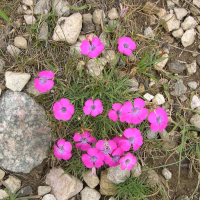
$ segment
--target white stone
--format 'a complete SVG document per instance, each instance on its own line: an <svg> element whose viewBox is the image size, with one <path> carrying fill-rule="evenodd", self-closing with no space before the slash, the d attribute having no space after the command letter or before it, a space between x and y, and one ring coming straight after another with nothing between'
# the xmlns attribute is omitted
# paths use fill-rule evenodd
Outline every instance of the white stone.
<svg viewBox="0 0 200 200"><path fill-rule="evenodd" d="M141 166L139 162L137 162L133 167L131 170L131 172L133 177L137 177L141 175L142 171L141 173Z"/></svg>
<svg viewBox="0 0 200 200"><path fill-rule="evenodd" d="M27 15L32 15L32 10L28 9L29 10L24 11L24 14Z"/></svg>
<svg viewBox="0 0 200 200"><path fill-rule="evenodd" d="M170 9L174 8L175 5L174 2L170 1L172 0L167 0L167 7Z"/></svg>
<svg viewBox="0 0 200 200"><path fill-rule="evenodd" d="M147 93L143 96L146 100L151 101L154 97L154 96L148 93Z"/></svg>
<svg viewBox="0 0 200 200"><path fill-rule="evenodd" d="M34 14L37 14L35 15L40 14L46 14L50 11L51 7L51 1L42 0L38 0L34 8Z"/></svg>
<svg viewBox="0 0 200 200"><path fill-rule="evenodd" d="M145 28L144 32L144 36L148 38L151 38L155 36L155 35L151 27L146 27L148 28Z"/></svg>
<svg viewBox="0 0 200 200"><path fill-rule="evenodd" d="M158 16L159 20L160 19L165 16L167 12L166 11L165 9L161 8L159 8L159 12L155 14Z"/></svg>
<svg viewBox="0 0 200 200"><path fill-rule="evenodd" d="M195 95L194 95L191 102L191 109L196 109L194 108L200 107L200 102L199 98Z"/></svg>
<svg viewBox="0 0 200 200"><path fill-rule="evenodd" d="M110 197L109 200L115 200L115 198L114 197Z"/></svg>
<svg viewBox="0 0 200 200"><path fill-rule="evenodd" d="M196 33L195 33L194 29L189 29L191 30L187 30L183 35L181 38L182 45L185 47L189 46L194 43Z"/></svg>
<svg viewBox="0 0 200 200"><path fill-rule="evenodd" d="M173 30L179 29L180 25L180 21L176 19L175 15L173 14L167 14L163 17L162 17L161 21L166 23L163 24L163 26L167 32L171 32Z"/></svg>
<svg viewBox="0 0 200 200"><path fill-rule="evenodd" d="M195 127L200 128L200 115L198 114L196 114L192 116L190 120L190 123L195 126Z"/></svg>
<svg viewBox="0 0 200 200"><path fill-rule="evenodd" d="M112 20L117 19L118 19L119 15L116 8L112 8L112 9L108 11L108 18Z"/></svg>
<svg viewBox="0 0 200 200"><path fill-rule="evenodd" d="M42 196L49 193L51 191L51 187L49 186L39 186L38 189L38 195Z"/></svg>
<svg viewBox="0 0 200 200"><path fill-rule="evenodd" d="M103 21L105 17L105 14L103 10L97 9L93 12L93 22L96 24L100 24L102 19Z"/></svg>
<svg viewBox="0 0 200 200"><path fill-rule="evenodd" d="M2 180L4 178L5 174L5 172L4 171L0 169L0 180Z"/></svg>
<svg viewBox="0 0 200 200"><path fill-rule="evenodd" d="M2 189L0 189L0 199L3 200L5 198L9 197L8 193L6 192Z"/></svg>
<svg viewBox="0 0 200 200"><path fill-rule="evenodd" d="M173 31L172 34L175 38L181 38L184 32L182 28L180 28L178 29Z"/></svg>
<svg viewBox="0 0 200 200"><path fill-rule="evenodd" d="M75 44L80 33L82 26L82 15L79 13L75 13L68 17L63 17L59 18L56 26L54 30L53 36L53 40L58 41L66 41L70 44Z"/></svg>
<svg viewBox="0 0 200 200"><path fill-rule="evenodd" d="M40 28L38 36L38 40L41 40L46 41L48 38L48 24L44 21L42 24L41 28Z"/></svg>
<svg viewBox="0 0 200 200"><path fill-rule="evenodd" d="M21 51L20 50L20 49L12 45L8 45L7 47L7 51L13 56L18 56Z"/></svg>
<svg viewBox="0 0 200 200"><path fill-rule="evenodd" d="M148 129L147 132L147 138L150 140L152 140L156 138L157 136L157 132L155 132L150 129Z"/></svg>
<svg viewBox="0 0 200 200"><path fill-rule="evenodd" d="M24 15L24 18L27 24L29 25L33 25L34 24L36 20L34 16L30 15Z"/></svg>
<svg viewBox="0 0 200 200"><path fill-rule="evenodd" d="M83 22L92 22L92 15L89 13L85 14L83 14L82 18L83 16Z"/></svg>
<svg viewBox="0 0 200 200"><path fill-rule="evenodd" d="M54 195L50 194L45 195L42 199L43 200L57 200Z"/></svg>
<svg viewBox="0 0 200 200"><path fill-rule="evenodd" d="M70 8L67 6L68 2L69 1L63 0L53 0L53 4L52 6L55 10L55 15L60 17L61 16L68 16L70 13Z"/></svg>
<svg viewBox="0 0 200 200"><path fill-rule="evenodd" d="M94 188L99 184L99 177L96 175L92 175L92 170L90 169L91 170L87 170L83 176L83 179L89 187L93 189Z"/></svg>
<svg viewBox="0 0 200 200"><path fill-rule="evenodd" d="M138 88L139 86L139 84L136 78L134 77L133 77L126 82L131 85L133 87Z"/></svg>
<svg viewBox="0 0 200 200"><path fill-rule="evenodd" d="M186 9L184 8L174 8L174 11L178 20L182 20L187 14L188 13Z"/></svg>
<svg viewBox="0 0 200 200"><path fill-rule="evenodd" d="M157 105L161 105L165 103L165 99L163 95L158 93L158 95L157 93L152 101L154 103Z"/></svg>
<svg viewBox="0 0 200 200"><path fill-rule="evenodd" d="M185 22L181 23L181 28L182 26L183 30L187 30L190 29L195 28L195 27L197 23L197 22L193 17L189 16L183 21Z"/></svg>
<svg viewBox="0 0 200 200"><path fill-rule="evenodd" d="M28 9L26 5L22 5L23 10L26 11L28 10L26 9Z"/></svg>
<svg viewBox="0 0 200 200"><path fill-rule="evenodd" d="M103 32L102 32L99 37L99 39L102 41L100 42L104 44L104 48L110 48L110 44L108 38L107 37L107 33Z"/></svg>
<svg viewBox="0 0 200 200"><path fill-rule="evenodd" d="M154 64L154 68L159 71L163 69L166 65L169 59L170 58L165 58L165 59L159 62L157 62ZM170 56L166 53L162 55L162 58ZM158 52L158 56L160 53L162 52Z"/></svg>
<svg viewBox="0 0 200 200"><path fill-rule="evenodd" d="M82 43L81 42L77 42L69 48L71 49L70 50L69 55L72 56L82 56L80 47Z"/></svg>
<svg viewBox="0 0 200 200"><path fill-rule="evenodd" d="M18 91L18 92L22 90L29 80L31 76L30 74L26 73L19 73L15 72L7 71L5 74L6 87L12 90L13 91Z"/></svg>
<svg viewBox="0 0 200 200"><path fill-rule="evenodd" d="M165 167L162 171L162 173L166 180L167 179L168 180L172 178L172 173L166 168Z"/></svg>
<svg viewBox="0 0 200 200"><path fill-rule="evenodd" d="M197 88L198 84L197 82L193 81L189 82L186 84L191 88L189 89L195 90Z"/></svg>
<svg viewBox="0 0 200 200"><path fill-rule="evenodd" d="M102 53L104 58L107 59L108 63L112 64L111 65L115 64L116 66L117 61L118 63L119 58L116 54L114 50L104 50Z"/></svg>
<svg viewBox="0 0 200 200"><path fill-rule="evenodd" d="M187 73L188 75L192 75L192 74L196 73L197 63L196 65L196 60L192 60L194 61L190 64L186 64L185 66L186 66Z"/></svg>
<svg viewBox="0 0 200 200"><path fill-rule="evenodd" d="M27 6L32 6L33 4L33 0L22 0L21 2L24 4L29 5Z"/></svg>
<svg viewBox="0 0 200 200"><path fill-rule="evenodd" d="M5 182L8 187L12 193L15 193L21 186L21 180L19 180L19 179L15 177L10 175L8 178L8 179L5 180Z"/></svg>
<svg viewBox="0 0 200 200"><path fill-rule="evenodd" d="M20 36L18 36L14 38L14 45L19 48L23 49L27 49L27 41L24 37Z"/></svg>
<svg viewBox="0 0 200 200"><path fill-rule="evenodd" d="M200 0L193 0L193 4L200 8Z"/></svg>
<svg viewBox="0 0 200 200"><path fill-rule="evenodd" d="M81 192L81 200L99 200L101 198L101 194L97 191L94 189L92 189L86 186Z"/></svg>

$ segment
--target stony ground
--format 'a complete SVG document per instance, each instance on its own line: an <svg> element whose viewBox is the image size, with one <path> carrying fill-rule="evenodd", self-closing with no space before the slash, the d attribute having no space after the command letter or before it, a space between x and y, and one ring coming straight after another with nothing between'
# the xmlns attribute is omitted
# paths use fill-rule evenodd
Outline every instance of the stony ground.
<svg viewBox="0 0 200 200"><path fill-rule="evenodd" d="M200 89L199 85L200 65L200 0L160 0L156 1L136 0L85 0L77 1L55 0L51 1L39 0L2 0L0 8L8 17L0 13L0 158L0 199L37 199L50 200L85 199L89 200L108 199L166 199L175 200L200 199L200 138ZM105 78L107 73L112 73L111 68L115 70L112 76L114 81L128 80L128 94L124 99L143 98L150 109L160 106L167 111L169 122L167 127L164 131L156 133L150 130L148 123L140 127L144 140L142 147L136 154L138 162L131 171L122 170L118 167L110 168L106 165L97 170L97 176L91 176L91 171L86 169L76 158L66 161L60 161L55 158L52 148L58 139L63 138L72 142L74 132L80 128L78 120L71 124L55 120L52 111L53 103L64 96L70 95L77 98L83 94L79 93L80 87L85 94L92 88L97 91L103 82L103 90L110 92L108 86L115 85L115 81L109 85L110 77ZM86 39L87 34L99 37L104 45L105 49L97 60L81 55L80 48L81 42ZM44 94L39 93L34 86L34 80L42 69L54 71L56 83L52 90ZM137 47L131 56L120 56L117 52L117 38L122 36L131 37L136 43ZM120 1L124 7L129 7L123 20L120 16ZM76 157L80 157L80 152L76 153ZM127 85L122 85L126 92ZM109 133L108 137L117 134ZM95 129L100 131L102 126ZM73 85L77 82L77 88Z"/></svg>

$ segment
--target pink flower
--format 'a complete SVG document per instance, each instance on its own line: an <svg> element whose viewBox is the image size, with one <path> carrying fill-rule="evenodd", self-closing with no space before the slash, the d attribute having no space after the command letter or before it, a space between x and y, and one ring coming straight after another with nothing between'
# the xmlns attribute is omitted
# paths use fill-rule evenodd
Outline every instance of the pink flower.
<svg viewBox="0 0 200 200"><path fill-rule="evenodd" d="M101 151L106 155L110 154L114 151L113 150L117 148L117 147L116 143L112 140L108 140L108 142L106 138L105 140L99 140L96 144L96 148Z"/></svg>
<svg viewBox="0 0 200 200"><path fill-rule="evenodd" d="M131 170L133 167L137 162L137 158L130 153L127 153L125 156L125 157L120 158L119 162L121 165L121 167L119 167L123 170L125 170L127 167L127 170Z"/></svg>
<svg viewBox="0 0 200 200"><path fill-rule="evenodd" d="M124 8L123 9L121 2L120 4L120 10L121 8L120 14L120 18L124 18L125 15L128 9L128 7Z"/></svg>
<svg viewBox="0 0 200 200"><path fill-rule="evenodd" d="M84 131L84 134L78 134L80 133L76 132L73 138L75 142L79 142L80 140L80 143L75 144L76 149L77 148L79 148L83 151L86 151L90 149L91 147L91 145L87 143L94 143L96 142L96 138L94 137L90 137L90 132L86 131Z"/></svg>
<svg viewBox="0 0 200 200"><path fill-rule="evenodd" d="M34 81L34 86L39 92L44 93L51 89L54 85L54 82L51 80L48 79L53 79L54 77L54 76L53 72L49 71L44 70L46 71L42 71L37 75L41 78L36 78Z"/></svg>
<svg viewBox="0 0 200 200"><path fill-rule="evenodd" d="M116 103L112 105L113 110L110 110L108 113L109 118L114 121L114 122L118 120L118 116L120 120L122 122L124 122L122 116L123 115L122 112L122 105L120 103Z"/></svg>
<svg viewBox="0 0 200 200"><path fill-rule="evenodd" d="M112 157L109 155L105 156L104 160L106 164L107 164L111 167L114 167L119 165L119 161L120 157L124 154L124 152L121 147L119 147L113 151L112 156Z"/></svg>
<svg viewBox="0 0 200 200"><path fill-rule="evenodd" d="M143 137L141 135L141 131L136 128L129 128L124 131L124 133L123 137L119 142L119 146L125 151L129 151L132 145L133 145L133 150L136 151L140 148L139 147L143 144Z"/></svg>
<svg viewBox="0 0 200 200"><path fill-rule="evenodd" d="M54 115L57 120L61 120L61 119L66 121L70 119L74 113L74 107L71 103L70 105L70 101L67 99L63 98L59 101L61 102L55 102L53 106Z"/></svg>
<svg viewBox="0 0 200 200"><path fill-rule="evenodd" d="M71 155L72 146L70 142L63 140L65 139L61 139L57 141L57 145L54 145L54 155L59 159L69 160L71 158L72 154Z"/></svg>
<svg viewBox="0 0 200 200"><path fill-rule="evenodd" d="M104 155L105 157L104 153L103 153L97 149L95 148L91 148L86 152L89 154L83 154L82 156L82 160L84 164L87 168L92 168L94 166L97 168L101 167L104 163L103 161L104 159Z"/></svg>
<svg viewBox="0 0 200 200"><path fill-rule="evenodd" d="M103 109L102 102L98 99L95 100L93 104L93 100L92 99L88 99L85 103L85 107L84 105L83 110L86 115L89 115L91 113L92 116L95 117L103 112Z"/></svg>
<svg viewBox="0 0 200 200"><path fill-rule="evenodd" d="M136 49L136 44L131 38L127 37L122 37L120 38L119 38L118 42L119 46L118 44L118 50L122 53L126 55L130 55L132 54L132 50Z"/></svg>
<svg viewBox="0 0 200 200"><path fill-rule="evenodd" d="M148 114L148 110L146 108L142 108L146 105L145 104L144 100L140 99L141 98L136 98L134 101L134 108L130 101L125 102L122 108L123 116L122 115L123 120L129 123L137 124L146 119L146 118Z"/></svg>
<svg viewBox="0 0 200 200"><path fill-rule="evenodd" d="M148 117L148 120L151 124L150 129L151 127L151 130L155 132L159 131L163 131L166 127L168 122L168 119L166 111L162 108L158 107L155 111L151 112Z"/></svg>
<svg viewBox="0 0 200 200"><path fill-rule="evenodd" d="M91 44L88 40L84 40L81 45L80 48L81 48L81 52L83 55L87 55L87 53L90 58L94 58L98 56L104 49L104 45L99 38L95 37L93 39L92 37L92 40Z"/></svg>

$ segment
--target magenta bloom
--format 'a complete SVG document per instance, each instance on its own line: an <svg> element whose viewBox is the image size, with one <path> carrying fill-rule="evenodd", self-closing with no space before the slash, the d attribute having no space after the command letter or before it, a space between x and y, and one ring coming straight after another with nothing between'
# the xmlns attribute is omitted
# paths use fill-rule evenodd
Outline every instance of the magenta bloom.
<svg viewBox="0 0 200 200"><path fill-rule="evenodd" d="M116 103L112 105L113 110L110 110L108 113L109 118L114 121L114 122L118 120L118 117L122 123L123 121L124 123L123 119L122 114L123 116L122 111L122 107L121 103Z"/></svg>
<svg viewBox="0 0 200 200"><path fill-rule="evenodd" d="M70 101L67 99L63 98L59 101L61 102L55 102L53 106L54 115L57 120L61 120L61 119L66 121L70 119L74 113L74 107L71 103L70 105Z"/></svg>
<svg viewBox="0 0 200 200"><path fill-rule="evenodd" d="M104 160L106 164L107 164L111 167L114 167L119 165L119 161L120 157L124 154L124 152L121 147L119 147L115 149L112 154L112 158L110 155L105 156Z"/></svg>
<svg viewBox="0 0 200 200"><path fill-rule="evenodd" d="M132 50L136 49L136 44L131 38L127 37L122 37L120 38L119 38L118 42L119 46L118 44L118 50L122 53L126 55L130 55L132 54Z"/></svg>
<svg viewBox="0 0 200 200"><path fill-rule="evenodd" d="M54 82L51 80L48 79L53 79L54 77L54 76L53 72L49 71L44 70L46 71L42 71L37 75L41 78L36 78L34 81L34 86L39 92L44 93L51 89L54 85Z"/></svg>
<svg viewBox="0 0 200 200"><path fill-rule="evenodd" d="M96 148L101 151L106 155L110 154L114 151L113 150L117 148L117 147L116 143L112 140L108 140L108 142L105 138L105 140L99 140L96 144Z"/></svg>
<svg viewBox="0 0 200 200"><path fill-rule="evenodd" d="M71 158L72 154L71 155L72 146L70 142L63 140L65 139L61 139L57 141L57 145L54 145L54 155L59 159L69 160Z"/></svg>
<svg viewBox="0 0 200 200"><path fill-rule="evenodd" d="M80 48L81 48L81 52L83 55L87 55L91 58L94 58L98 56L104 49L104 45L99 38L95 37L93 39L92 37L92 41L91 44L88 40L84 40L81 45Z"/></svg>
<svg viewBox="0 0 200 200"><path fill-rule="evenodd" d="M91 148L86 152L89 154L83 154L82 156L82 160L84 164L87 168L92 168L94 166L97 168L101 167L104 163L103 161L104 159L104 155L105 157L104 153L103 153L97 149L95 148Z"/></svg>
<svg viewBox="0 0 200 200"><path fill-rule="evenodd" d="M94 137L90 137L91 134L89 133L91 132L85 131L84 130L84 134L78 134L80 133L76 132L73 138L75 142L81 142L74 145L76 146L74 147L79 148L83 151L86 151L90 149L91 147L91 145L87 143L94 143L96 142L96 138Z"/></svg>
<svg viewBox="0 0 200 200"><path fill-rule="evenodd" d="M143 137L141 135L141 131L136 128L129 128L124 131L124 135L122 136L124 136L119 142L120 147L125 151L129 151L132 145L133 145L133 150L136 151L140 148L139 147L143 144Z"/></svg>
<svg viewBox="0 0 200 200"><path fill-rule="evenodd" d="M145 104L144 100L140 99L141 98L136 98L134 101L134 108L130 101L125 102L122 108L123 114L122 119L128 123L138 124L139 123L146 119L146 118L148 114L148 110L146 108L142 108L146 105Z"/></svg>
<svg viewBox="0 0 200 200"><path fill-rule="evenodd" d="M121 167L119 167L123 170L125 170L127 167L127 170L131 170L133 167L137 162L137 158L130 153L127 153L125 156L125 157L120 158L119 162L121 165Z"/></svg>
<svg viewBox="0 0 200 200"><path fill-rule="evenodd" d="M85 103L85 106L83 108L84 113L87 115L89 115L91 113L92 116L95 117L103 112L103 108L102 103L99 99L96 99L93 103L93 100L92 99L88 99Z"/></svg>
<svg viewBox="0 0 200 200"><path fill-rule="evenodd" d="M148 120L151 124L150 129L151 127L151 130L155 132L159 131L163 131L166 128L168 121L167 113L166 112L163 108L159 107L155 110L156 111L151 112L148 117Z"/></svg>

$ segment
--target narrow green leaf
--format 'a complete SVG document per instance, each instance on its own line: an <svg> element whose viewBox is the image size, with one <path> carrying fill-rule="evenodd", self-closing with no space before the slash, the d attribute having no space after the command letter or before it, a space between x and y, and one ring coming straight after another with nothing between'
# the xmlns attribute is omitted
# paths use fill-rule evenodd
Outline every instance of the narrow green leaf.
<svg viewBox="0 0 200 200"><path fill-rule="evenodd" d="M5 12L0 10L0 17L1 17L9 23L11 23L11 22L5 13Z"/></svg>

